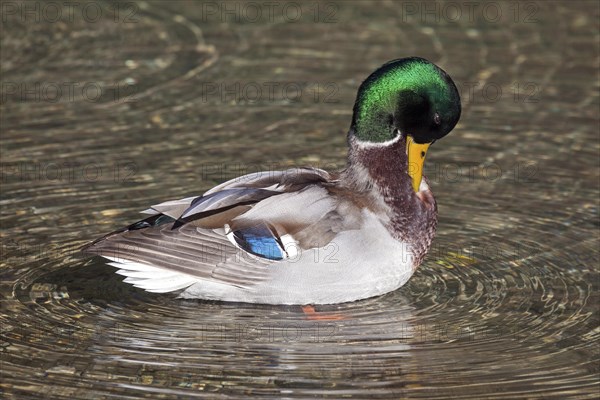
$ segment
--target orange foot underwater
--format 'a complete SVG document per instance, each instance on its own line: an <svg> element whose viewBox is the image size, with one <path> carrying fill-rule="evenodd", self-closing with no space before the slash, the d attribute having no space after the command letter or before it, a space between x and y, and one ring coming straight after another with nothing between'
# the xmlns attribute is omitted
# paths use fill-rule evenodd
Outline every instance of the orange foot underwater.
<svg viewBox="0 0 600 400"><path fill-rule="evenodd" d="M308 320L345 320L346 318L345 316L338 314L328 314L318 313L312 305L305 305L301 307Z"/></svg>

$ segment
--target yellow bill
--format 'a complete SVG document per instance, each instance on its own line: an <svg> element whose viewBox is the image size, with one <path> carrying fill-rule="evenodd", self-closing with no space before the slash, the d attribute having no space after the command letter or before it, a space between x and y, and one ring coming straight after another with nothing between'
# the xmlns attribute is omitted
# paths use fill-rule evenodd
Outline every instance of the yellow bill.
<svg viewBox="0 0 600 400"><path fill-rule="evenodd" d="M407 136L407 145L408 167L408 173L412 180L412 184L414 191L418 193L423 174L423 167L426 153L431 143L420 144L416 143L411 136Z"/></svg>

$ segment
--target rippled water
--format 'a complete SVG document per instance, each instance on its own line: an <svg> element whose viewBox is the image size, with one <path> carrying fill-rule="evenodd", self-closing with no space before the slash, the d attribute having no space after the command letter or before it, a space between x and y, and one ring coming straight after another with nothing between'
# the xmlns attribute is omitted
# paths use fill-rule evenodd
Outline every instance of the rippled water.
<svg viewBox="0 0 600 400"><path fill-rule="evenodd" d="M237 398L251 395L277 398L342 397L371 398L593 398L599 394L598 157L599 153L598 4L594 2L476 3L471 14L461 2L453 9L445 3L352 1L275 6L256 3L255 10L236 2L207 2L78 3L56 11L50 3L3 2L1 35L2 279L1 385L5 398L101 398L176 397ZM137 211L164 200L198 194L224 179L255 170L307 164L333 169L345 165L345 135L357 86L368 73L389 59L410 55L425 56L448 70L462 90L464 114L455 131L431 149L426 168L438 200L440 216L439 232L428 258L405 287L381 297L341 305L317 307L315 315L305 315L300 308L178 300L169 295L153 295L128 286L99 259L82 257L76 250L86 242L138 218Z"/></svg>

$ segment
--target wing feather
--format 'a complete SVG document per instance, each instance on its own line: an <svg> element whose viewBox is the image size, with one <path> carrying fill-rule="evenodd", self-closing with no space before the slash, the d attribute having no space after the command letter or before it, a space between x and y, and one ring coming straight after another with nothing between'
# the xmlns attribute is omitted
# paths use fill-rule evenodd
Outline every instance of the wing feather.
<svg viewBox="0 0 600 400"><path fill-rule="evenodd" d="M92 246L86 249L86 252L106 257L119 264L119 268L135 272L146 271L147 268L139 266L150 266L156 268L161 274L165 271L173 273L186 275L192 283L200 279L218 280L220 282L239 286L242 282L239 275L241 270L247 273L243 276L245 284L252 284L263 280L266 276L267 271L266 267L271 261L251 259L240 249L234 246L225 236L209 230L199 229L190 225L185 225L175 230L171 230L170 224L124 232L109 236ZM142 277L135 274L126 274L135 278ZM134 263L133 268L127 263Z"/></svg>

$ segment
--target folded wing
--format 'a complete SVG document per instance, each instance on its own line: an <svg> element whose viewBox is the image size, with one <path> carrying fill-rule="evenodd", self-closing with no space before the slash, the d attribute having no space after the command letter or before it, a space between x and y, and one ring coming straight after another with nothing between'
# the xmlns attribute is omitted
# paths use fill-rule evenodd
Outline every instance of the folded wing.
<svg viewBox="0 0 600 400"><path fill-rule="evenodd" d="M300 249L318 246L329 240L342 228L336 210L337 202L326 188L336 182L327 172L317 169L303 168L298 169L250 174L221 184L201 196L166 202L154 206L143 212L151 216L127 227L109 234L84 247L85 252L104 256L120 269L118 273L127 276L126 281L149 291L164 292L179 290L203 280L242 287L247 287L268 279L271 264L295 256Z"/></svg>

